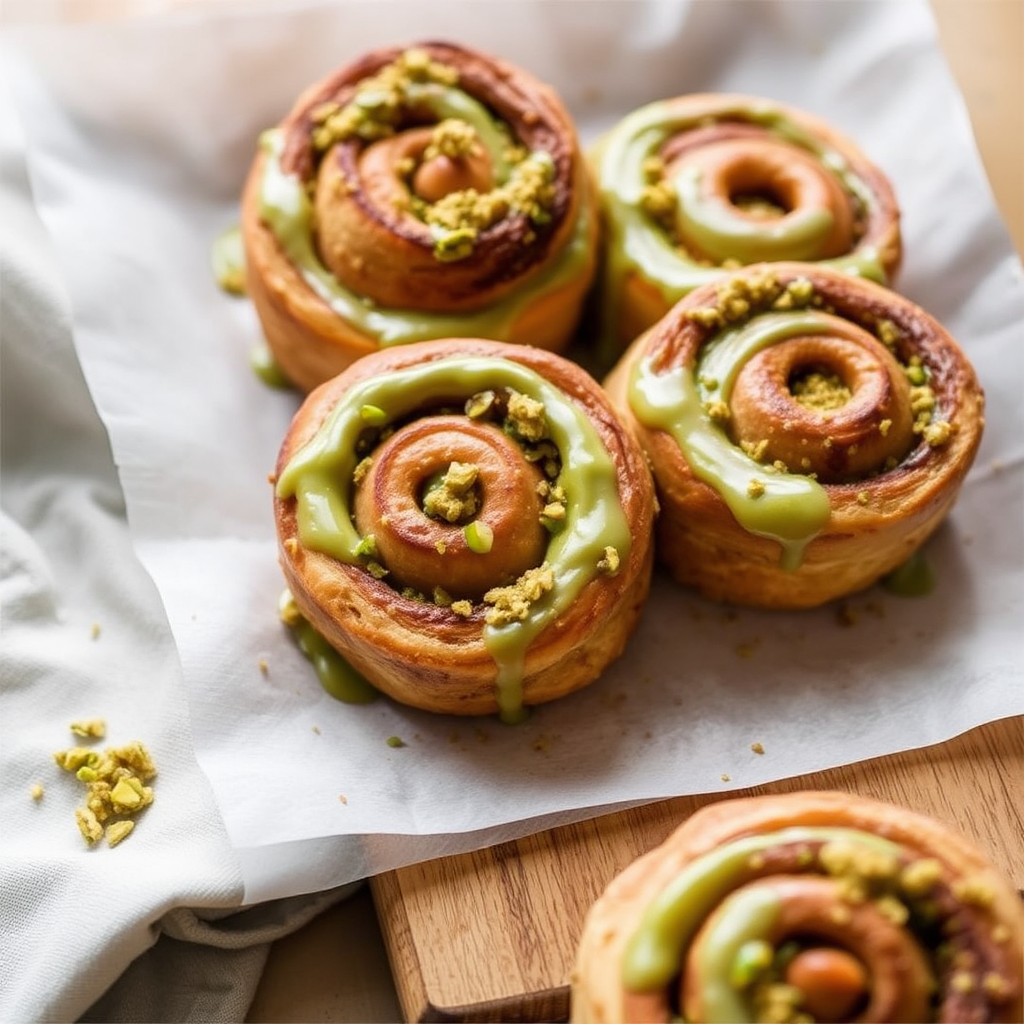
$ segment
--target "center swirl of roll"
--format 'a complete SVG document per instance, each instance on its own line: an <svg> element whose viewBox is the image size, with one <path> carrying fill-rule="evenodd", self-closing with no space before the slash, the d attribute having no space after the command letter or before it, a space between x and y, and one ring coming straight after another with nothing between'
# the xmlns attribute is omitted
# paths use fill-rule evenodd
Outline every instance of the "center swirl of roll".
<svg viewBox="0 0 1024 1024"><path fill-rule="evenodd" d="M884 469L888 460L901 460L914 444L910 386L905 372L891 352L867 332L848 322L834 320L827 334L791 337L754 354L738 371L728 404L731 439L765 463L782 464L790 471L813 474L824 484L859 479Z"/></svg>
<svg viewBox="0 0 1024 1024"><path fill-rule="evenodd" d="M538 489L544 476L536 466L524 460L521 448L495 424L444 415L420 419L400 428L374 451L369 472L357 487L353 506L356 529L363 535L373 534L378 552L396 585L429 594L440 584L454 598L478 601L488 589L510 583L543 560L549 535L540 521L543 505Z"/></svg>
<svg viewBox="0 0 1024 1024"><path fill-rule="evenodd" d="M727 133L689 146L667 167L667 177L675 181L678 194L677 229L684 244L693 255L719 263L731 258L747 263L763 260L815 260L836 257L850 251L855 244L854 216L849 197L838 178L813 153L757 130L736 138Z"/></svg>
<svg viewBox="0 0 1024 1024"><path fill-rule="evenodd" d="M385 308L460 313L487 306L532 275L546 253L561 248L572 234L579 208L572 135L555 108L526 80L510 79L501 68L457 48L434 44L405 51L343 85L307 112L312 156L307 162L315 214L313 235L318 256L337 281Z"/></svg>

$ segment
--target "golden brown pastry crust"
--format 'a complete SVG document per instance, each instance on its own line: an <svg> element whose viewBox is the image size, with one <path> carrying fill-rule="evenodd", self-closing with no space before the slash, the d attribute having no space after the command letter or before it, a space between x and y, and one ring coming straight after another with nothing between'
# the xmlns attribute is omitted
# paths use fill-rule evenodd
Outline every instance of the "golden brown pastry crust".
<svg viewBox="0 0 1024 1024"><path fill-rule="evenodd" d="M653 484L639 448L618 421L601 388L581 368L559 356L537 349L474 339L447 339L391 349L365 358L312 393L297 414L283 444L277 466L278 474L318 428L347 388L367 378L454 356L502 357L532 369L560 390L588 416L615 464L620 502L633 534L630 553L614 576L599 574L586 584L571 607L538 635L526 650L523 680L523 704L543 703L591 683L621 652L638 619L648 593L653 557ZM353 666L382 691L401 702L431 711L465 715L482 715L497 712L495 659L483 643L484 607L475 603L472 615L463 617L427 601L408 599L361 567L342 563L325 554L306 548L298 538L295 499L274 499L281 567L301 613ZM494 546L499 549L507 538L495 534ZM439 527L438 537L452 536ZM448 587L447 578L435 582Z"/></svg>
<svg viewBox="0 0 1024 1024"><path fill-rule="evenodd" d="M708 180L707 191L729 204L737 196L771 196L789 213L808 205L830 210L836 222L821 252L799 258L819 260L858 257L876 260L887 284L895 279L903 257L899 208L890 180L863 152L859 144L822 118L792 106L760 97L742 94L697 93L661 100L666 119L686 119L693 126L669 137L658 151L668 176L685 164ZM611 326L621 346L627 345L668 312L682 293L670 294L664 286L626 262L616 280L605 285L618 291L611 309L615 322ZM823 149L838 154L864 187L868 202L853 197L813 153L776 135L763 125L742 119L744 110L784 117ZM748 262L739 254L703 253L699 240L677 225L679 240L697 269L711 272L727 258L735 265ZM604 245L615 246L615 231L605 232ZM595 173L601 179L599 149ZM614 264L620 261L618 254L610 256ZM607 216L607 198L601 198Z"/></svg>
<svg viewBox="0 0 1024 1024"><path fill-rule="evenodd" d="M658 556L681 584L693 586L713 600L772 608L809 608L869 586L907 561L942 521L954 503L979 446L984 423L984 395L973 369L959 346L935 320L910 301L882 287L820 265L778 263L750 267L692 293L628 350L605 383L612 400L648 455L658 490L660 513L656 524ZM716 330L690 317L692 311L715 307L721 290L736 280L753 280L766 274L782 285L807 279L824 306L850 324L849 334L875 333L886 320L900 336L896 346L901 365L918 356L928 373L937 417L953 425L946 442L930 444L913 434L909 454L897 453L895 468L885 469L885 449L872 470L854 464L869 446L881 440L896 440L897 429L880 439L879 422L897 417L889 405L865 413L854 394L848 419L842 410L805 435L802 431L806 417L785 390L785 379L773 393L762 387L762 408L778 404L776 423L763 428L783 441L791 430L796 438L809 437L809 447L823 449L832 475L822 474L831 512L825 528L807 545L797 571L787 571L780 563L780 543L749 533L737 521L716 490L696 476L670 433L641 424L629 402L630 375L638 362L651 356L658 372L694 364L697 354ZM813 340L822 347L820 363L844 375L855 373L842 338L833 357L826 352L835 339L828 336ZM890 399L888 384L872 376L864 387Z"/></svg>
<svg viewBox="0 0 1024 1024"><path fill-rule="evenodd" d="M941 863L944 895L936 898L962 949L973 950L976 956L962 955L957 966L940 969L937 1020L1021 1021L1024 947L1024 909L1016 892L972 843L943 823L900 807L846 793L809 791L790 794L724 800L699 810L657 847L621 871L592 906L585 920L573 972L571 1019L576 1024L670 1020L673 997L669 992L627 992L621 975L624 952L652 901L665 890L686 866L738 838L775 833L794 826L849 828L882 837L903 847L909 860L930 859ZM764 851L769 867L760 869L762 878L789 887L807 877L784 859L771 868L772 852ZM842 947L844 933L826 920L817 924L803 923L807 933L823 935L829 943ZM890 981L892 973L901 973L912 942L897 947L891 958L898 970L891 972L886 964L877 965ZM961 904L950 893L970 890L991 894L986 907L966 898ZM891 1020L915 1019L898 1016L902 1001L920 996L895 991ZM958 970L975 977L975 986L949 981ZM991 998L984 990L996 991L994 981L983 982L986 975L998 974L1001 996ZM817 899L812 885L805 898ZM692 948L683 954L694 964ZM799 901L798 887L788 895ZM687 1020L700 1021L702 1016L687 1016ZM996 957L986 966L983 958Z"/></svg>
<svg viewBox="0 0 1024 1024"><path fill-rule="evenodd" d="M509 214L481 232L470 257L450 262L436 260L431 230L408 210L409 191L394 169L407 135L422 150L424 132L421 121L394 136L369 144L356 140L337 143L318 159L312 144L313 113L328 103L344 106L360 82L413 48L378 49L306 89L278 127L284 138L281 169L316 185L317 250L337 279L357 295L372 301L384 315L389 310L459 315L491 306L528 285L565 250L575 233L582 206L592 206L592 188L570 117L554 91L520 68L486 55L446 43L425 43L414 47L459 72L459 86L508 124L525 147L549 152L554 164L553 199L545 225L531 224L522 213ZM378 349L378 340L335 312L307 284L261 216L259 194L267 156L260 151L253 162L242 198L242 228L247 260L247 290L258 312L271 352L286 377L307 393L361 356ZM595 270L598 217L590 215L587 229L588 255L571 277L539 292L518 311L501 340L559 351L568 344Z"/></svg>

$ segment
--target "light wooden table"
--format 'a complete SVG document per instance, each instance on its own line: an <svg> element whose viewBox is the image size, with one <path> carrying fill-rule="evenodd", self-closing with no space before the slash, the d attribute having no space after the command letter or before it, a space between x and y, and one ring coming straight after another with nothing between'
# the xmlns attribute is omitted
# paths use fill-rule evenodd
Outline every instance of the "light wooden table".
<svg viewBox="0 0 1024 1024"><path fill-rule="evenodd" d="M472 1007L473 1018L555 1019L565 1012L564 982L582 914L605 880L663 837L686 815L711 798L683 798L561 829L475 853L416 866L382 876L354 897L274 946L248 1019L254 1022L330 1021L339 1022L458 1018L460 1007ZM887 799L954 823L986 849L1019 888L1024 888L1024 720L1012 719L985 727L940 746L764 787L765 792L813 787L840 788ZM1024 253L1024 0L933 0L944 49L965 97L996 200L1019 252ZM593 890L558 883L564 878L580 878L575 869L598 848L604 862L586 875ZM516 923L499 934L477 924L497 917Z"/></svg>

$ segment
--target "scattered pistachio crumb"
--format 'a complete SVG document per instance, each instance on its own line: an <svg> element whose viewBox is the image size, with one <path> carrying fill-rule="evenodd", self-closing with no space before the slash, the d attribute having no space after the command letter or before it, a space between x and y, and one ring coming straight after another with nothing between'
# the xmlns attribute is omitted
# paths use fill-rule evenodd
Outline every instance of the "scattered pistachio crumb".
<svg viewBox="0 0 1024 1024"><path fill-rule="evenodd" d="M953 435L954 431L953 425L947 421L939 420L928 423L923 429L923 437L926 443L932 447L939 447L947 443Z"/></svg>
<svg viewBox="0 0 1024 1024"><path fill-rule="evenodd" d="M437 485L430 488L423 499L423 511L432 518L441 519L449 523L457 523L475 515L479 508L479 497L476 487L480 469L476 464L453 461Z"/></svg>
<svg viewBox="0 0 1024 1024"><path fill-rule="evenodd" d="M924 896L934 888L942 878L942 867L941 862L934 858L921 858L906 865L900 873L899 880L900 888L908 897L917 898Z"/></svg>
<svg viewBox="0 0 1024 1024"><path fill-rule="evenodd" d="M529 613L531 606L554 587L554 573L546 561L540 566L527 570L514 584L504 587L494 588L486 592L483 599L485 603L491 606L486 615L486 620L489 625L502 625L524 620Z"/></svg>
<svg viewBox="0 0 1024 1024"><path fill-rule="evenodd" d="M360 460L355 467L352 476L353 482L357 487L361 484L368 474L372 466L373 460L368 456Z"/></svg>
<svg viewBox="0 0 1024 1024"><path fill-rule="evenodd" d="M90 633L91 639L95 640L98 639L101 634L101 627L99 623L94 622L90 628Z"/></svg>
<svg viewBox="0 0 1024 1024"><path fill-rule="evenodd" d="M727 782L731 781L731 777L728 773L723 773L719 776L722 782Z"/></svg>
<svg viewBox="0 0 1024 1024"><path fill-rule="evenodd" d="M715 400L705 403L704 408L709 418L716 422L725 422L729 420L731 416L731 412L729 406L726 402L719 400Z"/></svg>
<svg viewBox="0 0 1024 1024"><path fill-rule="evenodd" d="M103 738L106 734L106 723L104 719L98 718L92 719L78 720L70 724L69 728L72 733L80 737L99 738Z"/></svg>
<svg viewBox="0 0 1024 1024"><path fill-rule="evenodd" d="M975 990L975 980L972 974L966 971L958 971L951 976L949 982L950 988L954 991L961 994L966 994Z"/></svg>
<svg viewBox="0 0 1024 1024"><path fill-rule="evenodd" d="M302 615L298 608L293 595L290 590L285 589L280 596L278 603L278 611L280 620L287 626L293 627L299 624L302 620Z"/></svg>
<svg viewBox="0 0 1024 1024"><path fill-rule="evenodd" d="M880 341L888 348L893 349L899 340L901 335L899 330L893 321L886 319L881 319L876 325L876 334Z"/></svg>
<svg viewBox="0 0 1024 1024"><path fill-rule="evenodd" d="M369 561L366 566L366 570L374 579L381 580L389 574L387 569L378 562L374 561Z"/></svg>
<svg viewBox="0 0 1024 1024"><path fill-rule="evenodd" d="M765 752L763 745L759 742L755 742L750 745L751 751L759 755L763 755Z"/></svg>
<svg viewBox="0 0 1024 1024"><path fill-rule="evenodd" d="M267 657L260 657L257 662L257 667L261 674L265 677L269 675L269 663Z"/></svg>
<svg viewBox="0 0 1024 1024"><path fill-rule="evenodd" d="M970 876L957 880L952 884L951 889L958 900L962 903L983 908L990 906L995 898L995 892L990 882L982 877L974 876Z"/></svg>
<svg viewBox="0 0 1024 1024"><path fill-rule="evenodd" d="M390 748L399 748L404 747L407 745L398 735L392 735L387 738L386 743Z"/></svg>
<svg viewBox="0 0 1024 1024"><path fill-rule="evenodd" d="M1005 997L1009 990L1009 986L1007 980L1002 976L996 972L990 971L983 976L981 986L984 992L993 997L998 998Z"/></svg>
<svg viewBox="0 0 1024 1024"><path fill-rule="evenodd" d="M107 843L109 847L114 847L124 840L131 833L135 826L135 821L128 819L123 819L114 822L109 825L106 830Z"/></svg>
<svg viewBox="0 0 1024 1024"><path fill-rule="evenodd" d="M508 423L511 430L519 437L527 441L536 442L545 439L548 435L548 427L543 403L518 392L513 392L509 397L507 411Z"/></svg>
<svg viewBox="0 0 1024 1024"><path fill-rule="evenodd" d="M465 599L452 602L449 610L454 614L461 617L466 618L470 617L473 613L472 605L470 601Z"/></svg>
<svg viewBox="0 0 1024 1024"><path fill-rule="evenodd" d="M800 377L793 381L791 388L792 395L800 405L820 413L835 410L847 404L852 396L851 390L838 375L814 371Z"/></svg>
<svg viewBox="0 0 1024 1024"><path fill-rule="evenodd" d="M765 492L766 488L763 482L755 478L750 480L747 487L747 492L748 496L754 499L761 497Z"/></svg>
<svg viewBox="0 0 1024 1024"><path fill-rule="evenodd" d="M447 543L442 539L438 539L435 543L435 549L438 553L444 555L447 549Z"/></svg>
<svg viewBox="0 0 1024 1024"><path fill-rule="evenodd" d="M40 801L44 795L44 787L39 783L34 783L30 788L30 796L35 801Z"/></svg>
<svg viewBox="0 0 1024 1024"><path fill-rule="evenodd" d="M881 420L878 425L879 433L884 437L886 437L892 425L892 420L887 418Z"/></svg>
<svg viewBox="0 0 1024 1024"><path fill-rule="evenodd" d="M870 496L869 492L865 490L862 490L857 492L856 499L861 506L866 506L870 500Z"/></svg>
<svg viewBox="0 0 1024 1024"><path fill-rule="evenodd" d="M875 901L874 905L880 914L896 926L903 926L909 918L909 911L906 905L893 895L884 895Z"/></svg>
<svg viewBox="0 0 1024 1024"><path fill-rule="evenodd" d="M618 550L613 546L608 545L604 549L603 556L597 563L597 570L611 576L617 575L620 565L620 558Z"/></svg>
<svg viewBox="0 0 1024 1024"><path fill-rule="evenodd" d="M453 117L445 119L435 125L431 137L431 141L423 155L423 160L431 160L439 156L444 156L454 160L464 158L480 151L480 143L476 132L470 124L462 119Z"/></svg>
<svg viewBox="0 0 1024 1024"><path fill-rule="evenodd" d="M835 904L830 908L829 917L835 924L842 925L848 924L852 918L852 913L848 907L842 904Z"/></svg>
<svg viewBox="0 0 1024 1024"><path fill-rule="evenodd" d="M104 830L93 811L87 807L75 809L75 818L80 832L88 844L92 845L102 837Z"/></svg>

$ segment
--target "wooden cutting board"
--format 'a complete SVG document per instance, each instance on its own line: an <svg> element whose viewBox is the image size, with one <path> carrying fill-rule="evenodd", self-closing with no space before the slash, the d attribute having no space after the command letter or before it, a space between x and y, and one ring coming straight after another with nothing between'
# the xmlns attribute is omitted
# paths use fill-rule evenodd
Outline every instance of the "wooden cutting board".
<svg viewBox="0 0 1024 1024"><path fill-rule="evenodd" d="M1024 719L1014 718L988 725L943 745L727 794L678 798L556 829L472 853L416 865L374 878L371 886L402 1010L408 1021L561 1021L568 1016L568 980L585 910L618 871L659 842L686 817L704 804L735 796L813 788L840 789L893 802L954 825L985 850L1017 887L1024 890Z"/></svg>

